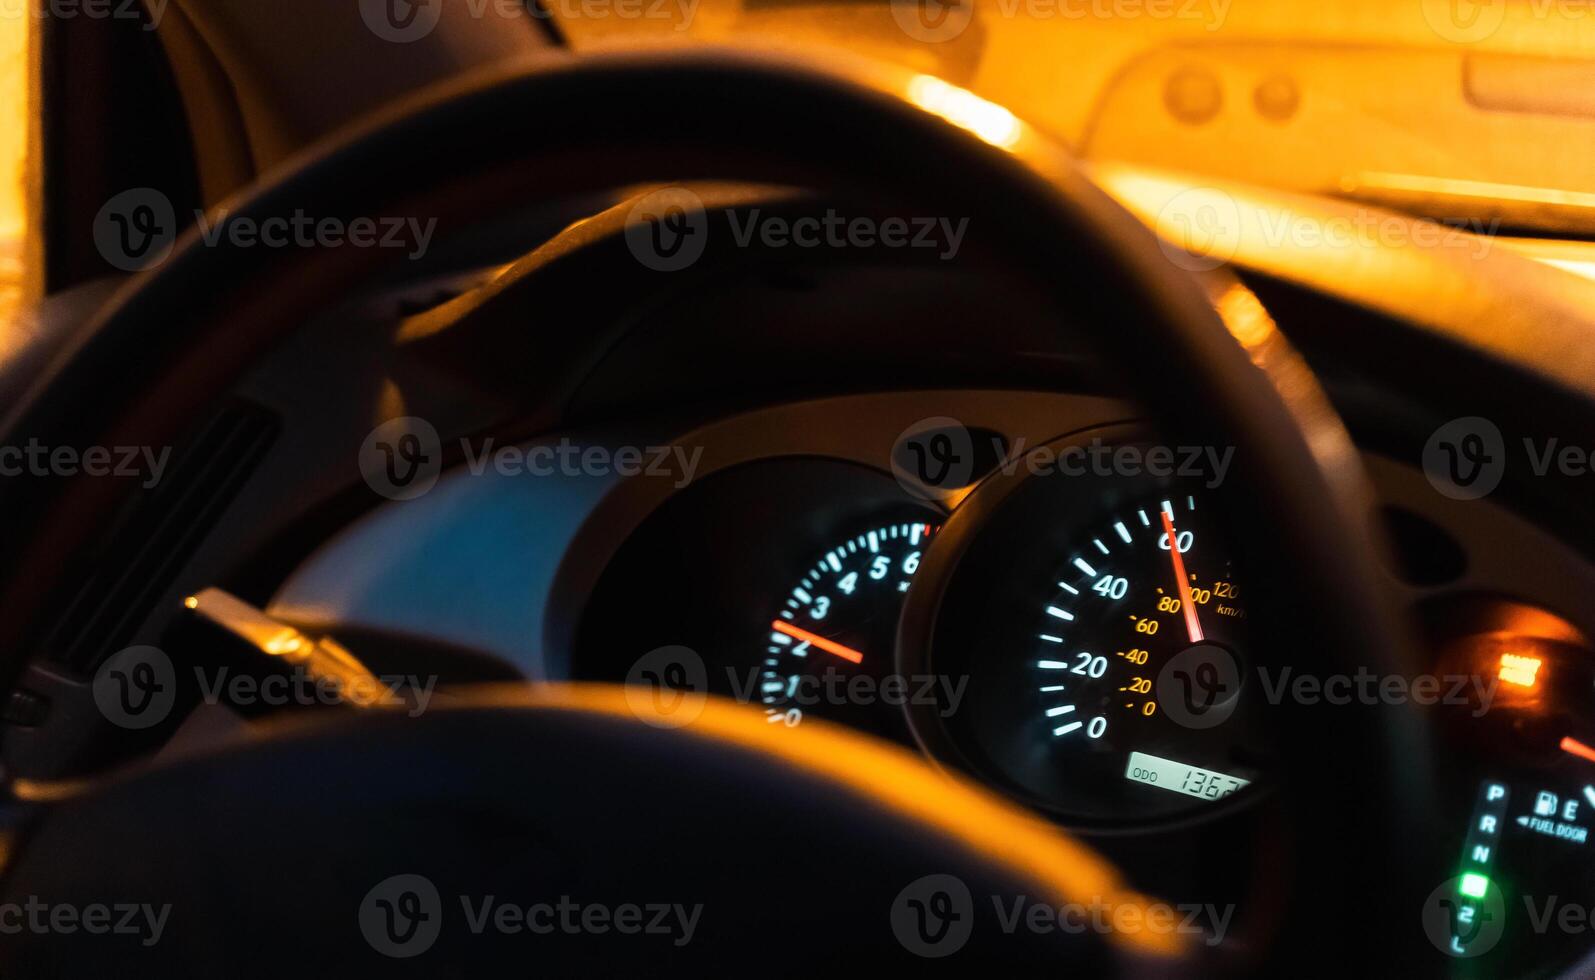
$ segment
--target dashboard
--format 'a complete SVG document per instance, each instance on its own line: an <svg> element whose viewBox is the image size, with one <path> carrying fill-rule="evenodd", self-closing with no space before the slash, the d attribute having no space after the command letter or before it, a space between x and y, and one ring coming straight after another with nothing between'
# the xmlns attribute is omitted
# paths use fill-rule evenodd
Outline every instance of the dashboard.
<svg viewBox="0 0 1595 980"><path fill-rule="evenodd" d="M0 618L17 674L5 707L10 895L164 889L205 911L156 957L208 950L271 974L287 933L359 960L392 955L398 917L435 932L414 878L451 893L669 884L727 914L689 954L723 961L768 953L772 920L819 963L858 942L914 957L960 922L947 886L1137 911L1172 901L1193 944L1113 920L1091 937L1024 924L1000 902L975 941L997 961L1156 976L1163 960L1210 976L1375 966L1438 976L1590 976L1595 907L1595 544L1584 447L1595 428L1595 284L1480 235L1370 208L1351 194L1295 194L1115 163L1083 164L1004 107L919 70L838 62L834 79L772 53L659 51L495 67L327 143L236 199L222 228L321 211L427 214L436 242L402 258L330 245L251 253L239 234L188 239L112 296L89 292L0 377L15 442L166 447L172 469L137 489L75 475L1 485L14 544ZM430 962L500 964L505 951L456 928ZM271 899L283 922L233 914L209 896L224 861L238 901ZM154 845L98 851L109 825ZM334 862L302 861L332 840L359 841ZM358 904L367 943L351 942L344 913ZM586 940L542 952L585 962ZM671 92L668 113L636 91Z"/></svg>
<svg viewBox="0 0 1595 980"><path fill-rule="evenodd" d="M1269 733L1279 711L1325 708L1324 751L1333 751L1336 704L1406 698L1433 714L1443 735L1441 780L1449 822L1432 830L1456 861L1434 872L1441 919L1426 924L1433 942L1465 963L1525 962L1564 967L1583 953L1579 937L1544 926L1561 903L1594 902L1588 829L1595 820L1595 658L1583 595L1595 572L1572 548L1493 502L1441 496L1418 460L1366 454L1393 545L1383 584L1421 614L1430 664L1418 677L1326 676L1250 639L1248 621L1258 604L1290 604L1231 542L1223 450L1163 445L1128 403L1097 396L997 390L932 390L821 398L741 412L672 433L652 425L560 434L541 444L593 463L636 451L638 475L621 477L599 465L552 481L511 466L446 471L426 496L377 509L304 563L274 599L272 613L299 623L334 617L356 634L416 634L498 657L507 672L540 679L618 682L716 694L749 705L779 729L825 720L884 737L1089 839L1146 889L1183 901L1244 910L1207 934L1218 956L1241 957L1268 917L1255 900L1258 881L1289 845L1275 805L1278 779L1312 760L1281 758ZM645 459L673 460L646 476Z"/></svg>

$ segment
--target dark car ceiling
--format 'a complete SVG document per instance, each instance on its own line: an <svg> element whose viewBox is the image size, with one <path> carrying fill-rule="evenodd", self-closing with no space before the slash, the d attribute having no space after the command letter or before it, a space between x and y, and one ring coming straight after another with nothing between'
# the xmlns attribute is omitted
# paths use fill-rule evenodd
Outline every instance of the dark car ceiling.
<svg viewBox="0 0 1595 980"><path fill-rule="evenodd" d="M39 142L42 163L46 293L54 293L116 272L97 254L90 233L94 217L107 198L133 187L152 187L167 195L181 216L214 206L311 142L416 90L485 64L532 55L561 46L546 17L505 15L504 4L441 3L439 23L423 37L403 44L385 40L368 27L361 8L410 0L333 3L316 0L142 0L143 18L48 18L40 26L41 124Z"/></svg>
<svg viewBox="0 0 1595 980"><path fill-rule="evenodd" d="M542 21L529 15L513 18L472 15L472 4L444 3L438 25L419 40L398 44L379 37L365 24L359 3L328 4L322 0L170 0L157 32L167 51L181 96L192 119L225 116L229 102L255 171L268 168L319 137L406 94L474 66L546 50L553 42ZM204 152L237 152L237 148L205 147L201 154L201 171L205 171Z"/></svg>

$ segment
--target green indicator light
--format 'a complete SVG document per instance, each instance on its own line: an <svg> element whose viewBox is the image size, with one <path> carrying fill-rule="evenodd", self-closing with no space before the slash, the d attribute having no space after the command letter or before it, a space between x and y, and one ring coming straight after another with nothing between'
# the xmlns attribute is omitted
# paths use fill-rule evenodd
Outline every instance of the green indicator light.
<svg viewBox="0 0 1595 980"><path fill-rule="evenodd" d="M1485 898L1490 882L1486 876L1475 873L1464 873L1461 878L1459 889L1460 893L1471 898L1480 899Z"/></svg>

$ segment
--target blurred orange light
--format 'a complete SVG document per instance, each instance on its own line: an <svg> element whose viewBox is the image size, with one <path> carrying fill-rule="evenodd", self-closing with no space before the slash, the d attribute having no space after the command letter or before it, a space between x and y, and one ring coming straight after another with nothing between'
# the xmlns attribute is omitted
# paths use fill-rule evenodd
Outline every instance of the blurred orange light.
<svg viewBox="0 0 1595 980"><path fill-rule="evenodd" d="M1526 688L1532 688L1537 684L1538 672L1543 662L1541 658L1513 653L1502 653L1499 664L1499 677L1503 682Z"/></svg>
<svg viewBox="0 0 1595 980"><path fill-rule="evenodd" d="M22 8L0 12L0 89L14 93L0 107L0 325L21 303L26 285L27 229L26 162L29 142L31 95L30 74L29 25L34 18L21 14ZM0 328L0 352L10 346L4 330Z"/></svg>
<svg viewBox="0 0 1595 980"><path fill-rule="evenodd" d="M1233 336L1249 351L1254 351L1275 337L1278 328L1257 296L1249 289L1237 282L1228 286L1219 296L1216 304L1222 320Z"/></svg>
<svg viewBox="0 0 1595 980"><path fill-rule="evenodd" d="M1565 752L1590 761L1595 761L1595 749L1571 737L1564 736L1558 746Z"/></svg>
<svg viewBox="0 0 1595 980"><path fill-rule="evenodd" d="M922 108L972 133L990 144L1004 148L1013 147L1021 137L1022 127L1016 116L1005 108L931 75L920 74L910 81L907 93L911 100Z"/></svg>

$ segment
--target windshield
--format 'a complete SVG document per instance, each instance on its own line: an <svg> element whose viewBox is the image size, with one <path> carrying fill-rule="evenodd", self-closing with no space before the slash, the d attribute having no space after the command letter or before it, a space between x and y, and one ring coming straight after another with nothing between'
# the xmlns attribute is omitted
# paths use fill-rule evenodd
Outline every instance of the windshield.
<svg viewBox="0 0 1595 980"><path fill-rule="evenodd" d="M549 0L550 15L578 51L643 42L736 44L754 41L840 46L940 75L1007 106L1068 144L1082 158L1193 172L1284 189L1357 198L1439 218L1539 231L1595 233L1595 4L1587 0L1365 0L914 0L812 4L785 0L636 0L634 17L583 16L582 0Z"/></svg>

